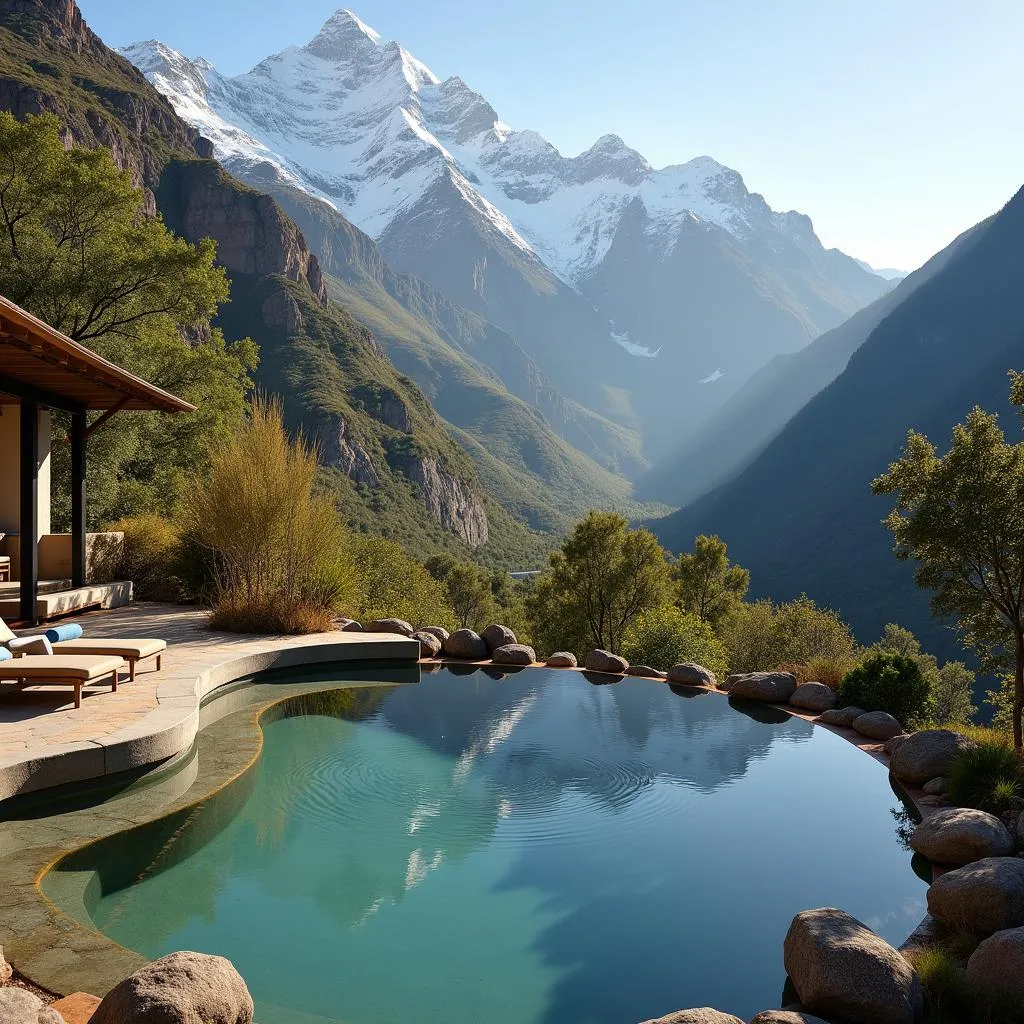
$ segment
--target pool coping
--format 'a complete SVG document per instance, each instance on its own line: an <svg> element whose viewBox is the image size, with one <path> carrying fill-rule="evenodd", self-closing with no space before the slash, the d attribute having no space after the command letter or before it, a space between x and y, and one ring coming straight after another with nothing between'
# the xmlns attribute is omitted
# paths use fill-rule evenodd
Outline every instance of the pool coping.
<svg viewBox="0 0 1024 1024"><path fill-rule="evenodd" d="M119 832L124 832L196 806L244 777L258 761L264 744L261 720L269 709L297 694L294 690L248 705L247 717L239 707L225 714L237 730L211 768L204 763L201 778L186 779L189 764L171 760L172 768L148 772L141 781L163 775L152 788L189 782L180 795L152 808L151 813L118 815L118 800L69 813L67 823L42 817L42 842L13 851L4 849L2 826L12 822L0 822L0 857L4 866L0 891L0 943L9 962L30 981L60 996L83 990L102 996L117 983L147 963L147 959L81 922L51 900L42 887L43 878L67 855ZM239 679L259 686L259 676L271 670L337 661L361 662L357 652L378 649L372 640L353 644L299 644L222 660L194 680L194 712L165 730L141 737L138 756L143 759L157 749L174 751L147 764L158 764L188 753L208 734L212 745L224 742L215 735L219 720L200 725L200 707L204 697L225 695ZM486 661L477 663L458 659L416 659L406 659L422 668L458 665L468 668L505 668ZM815 725L823 724L784 705L769 705ZM338 688L338 682L303 684L306 692ZM713 687L687 687L728 699L730 695ZM865 750L887 768L889 759L879 750ZM825 726L829 731L850 742L849 731ZM394 651L394 640L385 634L385 643L381 650ZM360 680L343 686L390 685ZM347 647L344 659L327 656ZM407 645L419 649L418 642L396 637ZM610 681L644 677L609 676ZM32 822L21 831L30 838ZM312 662L307 656L312 652L322 656ZM182 739L189 734L192 740L182 746ZM507 668L544 667L539 664ZM91 828L77 821L78 814ZM666 682L649 677L648 682Z"/></svg>

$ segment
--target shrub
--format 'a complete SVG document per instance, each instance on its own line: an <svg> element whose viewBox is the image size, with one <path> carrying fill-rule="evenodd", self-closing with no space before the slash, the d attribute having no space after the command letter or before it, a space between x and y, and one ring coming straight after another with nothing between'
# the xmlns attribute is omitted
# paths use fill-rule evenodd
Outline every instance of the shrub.
<svg viewBox="0 0 1024 1024"><path fill-rule="evenodd" d="M964 967L967 957L976 945L976 940L967 943L961 940L962 950L941 946L913 949L906 954L920 978L924 995L923 1024L1017 1024L1020 1019L1020 1009L1013 1001L997 993L988 992L970 983L966 977Z"/></svg>
<svg viewBox="0 0 1024 1024"><path fill-rule="evenodd" d="M208 479L194 482L186 506L187 523L197 542L215 556L216 570L213 624L221 628L260 632L316 632L328 626L335 610L355 597L356 574L348 550L348 534L333 503L316 492L318 453L300 437L292 441L285 430L281 406L276 401L255 401L248 421L213 454Z"/></svg>
<svg viewBox="0 0 1024 1024"><path fill-rule="evenodd" d="M852 657L839 657L817 656L804 663L782 663L776 668L792 673L800 684L807 682L820 682L836 691L847 673L857 666L857 661Z"/></svg>
<svg viewBox="0 0 1024 1024"><path fill-rule="evenodd" d="M621 653L631 662L666 670L678 662L696 662L710 669L720 677L724 675L728 667L725 649L710 626L695 615L686 613L673 606L664 606L640 614L624 634Z"/></svg>
<svg viewBox="0 0 1024 1024"><path fill-rule="evenodd" d="M950 800L956 805L972 807L998 815L1010 810L1019 809L1024 793L1021 772L1021 763L1011 744L1001 739L987 739L957 754L950 767L948 775Z"/></svg>
<svg viewBox="0 0 1024 1024"><path fill-rule="evenodd" d="M930 688L917 663L914 659L896 653L878 652L869 656L858 666L846 674L840 685L838 693L840 702L873 711L886 711L906 726L928 719L931 708Z"/></svg>
<svg viewBox="0 0 1024 1024"><path fill-rule="evenodd" d="M386 617L402 618L417 626L440 625L449 628L458 628L455 616L447 601L445 584L434 578L424 566L409 556L398 543L378 536L360 535L352 538L350 549L354 561L357 580L357 595L350 609L355 617L363 620Z"/></svg>
<svg viewBox="0 0 1024 1024"><path fill-rule="evenodd" d="M152 514L125 518L109 525L108 532L124 534L120 544L112 538L99 537L93 548L91 574L95 582L109 582L117 580L133 581L135 598L140 599L175 602L188 599L188 588L180 576L180 563L182 551L181 535L175 524L159 515Z"/></svg>
<svg viewBox="0 0 1024 1024"><path fill-rule="evenodd" d="M832 661L854 660L855 644L850 628L831 610L821 608L805 596L778 606L768 599L743 604L720 625L718 633L728 652L729 669L735 673L772 669L782 665L800 664L807 665L817 658Z"/></svg>

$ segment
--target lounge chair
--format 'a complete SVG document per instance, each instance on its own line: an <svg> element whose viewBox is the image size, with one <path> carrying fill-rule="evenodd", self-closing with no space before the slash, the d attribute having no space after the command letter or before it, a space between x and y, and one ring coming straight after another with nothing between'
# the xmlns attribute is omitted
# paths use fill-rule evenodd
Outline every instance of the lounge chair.
<svg viewBox="0 0 1024 1024"><path fill-rule="evenodd" d="M0 681L16 681L28 686L53 685L68 685L74 687L75 708L81 708L82 688L87 684L102 683L110 685L113 692L117 690L119 671L126 666L123 658L110 656L56 655L28 655L0 663Z"/></svg>
<svg viewBox="0 0 1024 1024"><path fill-rule="evenodd" d="M0 619L0 644L5 644L17 656L21 647L25 654L81 655L110 656L122 658L128 664L129 679L133 681L136 676L137 662L156 657L156 671L161 669L163 653L166 649L166 640L151 638L128 638L80 637L64 640L58 639L42 641L47 637L46 633L16 637Z"/></svg>

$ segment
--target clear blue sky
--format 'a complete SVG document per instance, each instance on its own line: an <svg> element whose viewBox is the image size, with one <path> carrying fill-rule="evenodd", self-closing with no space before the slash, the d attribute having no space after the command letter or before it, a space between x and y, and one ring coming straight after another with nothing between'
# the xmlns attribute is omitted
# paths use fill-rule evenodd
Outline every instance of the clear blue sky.
<svg viewBox="0 0 1024 1024"><path fill-rule="evenodd" d="M706 153L734 168L775 207L810 214L823 241L880 266L913 269L964 229L999 208L1024 181L1024 135L1020 110L1024 92L1024 3L1013 0L516 0L515 4L474 0L340 0L387 39L396 39L443 78L456 73L486 97L512 127L537 129L569 156L582 151L600 135L614 131L658 166ZM111 46L156 37L192 57L205 56L226 73L238 73L288 44L308 41L339 4L336 0L180 0L160 4L135 0L79 0L87 21Z"/></svg>

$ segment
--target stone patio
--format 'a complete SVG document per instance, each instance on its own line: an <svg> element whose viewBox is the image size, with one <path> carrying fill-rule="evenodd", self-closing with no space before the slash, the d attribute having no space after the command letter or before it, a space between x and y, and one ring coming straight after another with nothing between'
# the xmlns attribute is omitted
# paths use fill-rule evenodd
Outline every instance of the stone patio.
<svg viewBox="0 0 1024 1024"><path fill-rule="evenodd" d="M154 671L153 662L141 662L135 682L128 683L126 672L116 694L105 688L84 691L82 707L75 710L68 687L0 688L0 800L69 782L93 779L158 763L189 748L197 736L200 703L210 692L232 681L272 669L308 667L320 663L384 660L417 661L419 642L396 635L339 632L306 636L255 636L216 632L207 628L205 612L194 607L141 602L128 607L85 614L76 619L90 637L160 637L169 643L161 671Z"/></svg>

